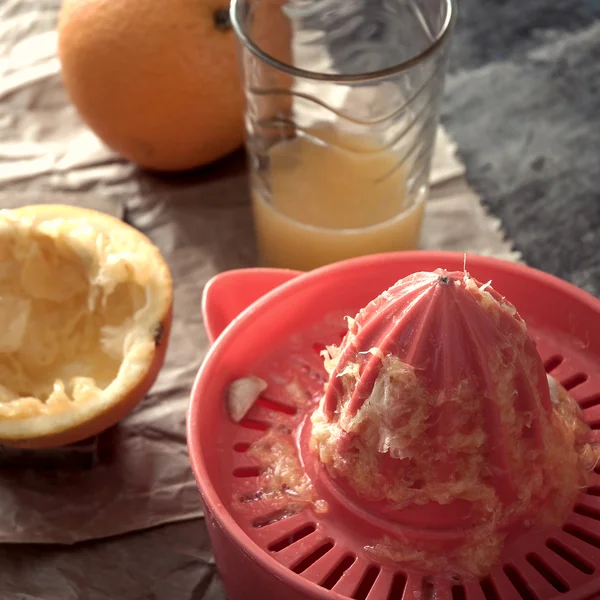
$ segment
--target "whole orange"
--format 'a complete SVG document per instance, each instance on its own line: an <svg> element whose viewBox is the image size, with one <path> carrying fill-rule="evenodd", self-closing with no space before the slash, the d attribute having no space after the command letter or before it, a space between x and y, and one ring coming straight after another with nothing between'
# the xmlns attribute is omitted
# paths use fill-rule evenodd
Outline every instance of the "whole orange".
<svg viewBox="0 0 600 600"><path fill-rule="evenodd" d="M207 164L229 153L242 145L244 137L243 114L243 95L236 54L235 36L228 19L228 0L64 0L58 21L58 50L65 88L81 117L102 141L125 158L145 168L164 171L179 171Z"/></svg>

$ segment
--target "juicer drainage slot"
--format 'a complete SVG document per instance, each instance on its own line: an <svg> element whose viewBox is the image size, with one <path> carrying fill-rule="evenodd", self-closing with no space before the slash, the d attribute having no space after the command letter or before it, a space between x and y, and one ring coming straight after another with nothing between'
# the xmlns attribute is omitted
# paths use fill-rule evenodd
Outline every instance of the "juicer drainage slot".
<svg viewBox="0 0 600 600"><path fill-rule="evenodd" d="M544 578L554 587L554 589L560 593L564 593L568 592L570 588L537 554L531 553L526 556L527 562Z"/></svg>
<svg viewBox="0 0 600 600"><path fill-rule="evenodd" d="M580 385L584 383L588 380L588 375L585 373L576 373L565 380L561 383L565 389L569 391Z"/></svg>
<svg viewBox="0 0 600 600"><path fill-rule="evenodd" d="M515 567L511 565L505 565L503 570L508 579L517 591L523 600L540 600L531 590L528 586L525 579L523 577Z"/></svg>
<svg viewBox="0 0 600 600"><path fill-rule="evenodd" d="M266 431L270 426L270 424L261 421L257 421L249 419L243 419L240 423L241 426L248 429L259 431Z"/></svg>
<svg viewBox="0 0 600 600"><path fill-rule="evenodd" d="M260 474L260 469L255 466L250 467L243 467L233 470L233 477L244 478L257 478Z"/></svg>
<svg viewBox="0 0 600 600"><path fill-rule="evenodd" d="M548 539L546 542L546 547L583 573L590 575L595 572L595 568L576 553L568 549L555 539Z"/></svg>
<svg viewBox="0 0 600 600"><path fill-rule="evenodd" d="M553 355L544 361L544 366L547 373L551 373L554 370L564 361L564 356L557 354Z"/></svg>
<svg viewBox="0 0 600 600"><path fill-rule="evenodd" d="M485 577L480 583L482 593L483 592L485 600L501 600L498 594L494 585L489 577Z"/></svg>
<svg viewBox="0 0 600 600"><path fill-rule="evenodd" d="M316 527L314 524L310 524L295 532L291 535L275 542L268 546L268 550L273 553L278 553L306 537L312 534L316 531Z"/></svg>
<svg viewBox="0 0 600 600"><path fill-rule="evenodd" d="M454 585L452 588L451 592L452 596L452 600L466 600L466 596L465 589L463 586L459 585Z"/></svg>
<svg viewBox="0 0 600 600"><path fill-rule="evenodd" d="M568 524L563 527L563 531L568 534L587 544L596 548L600 549L600 540L595 537L591 535L584 529L575 525Z"/></svg>
<svg viewBox="0 0 600 600"><path fill-rule="evenodd" d="M331 590L337 583L356 560L356 556L350 555L346 555L335 567L327 576L325 580L320 585L326 589Z"/></svg>
<svg viewBox="0 0 600 600"><path fill-rule="evenodd" d="M366 572L357 590L352 597L356 600L366 600L368 595L376 581L381 569L377 567L372 565Z"/></svg>
<svg viewBox="0 0 600 600"><path fill-rule="evenodd" d="M273 513L259 517L252 522L252 526L258 529L272 524L287 518L292 515L286 510L280 510Z"/></svg>
<svg viewBox="0 0 600 600"><path fill-rule="evenodd" d="M573 510L574 513L596 520L600 520L600 510L593 507L587 506L583 504L579 503L580 504L576 504Z"/></svg>
<svg viewBox="0 0 600 600"><path fill-rule="evenodd" d="M334 546L332 542L326 542L315 550L313 551L294 566L292 567L292 571L298 574L302 573L306 571L315 563L328 553Z"/></svg>
<svg viewBox="0 0 600 600"><path fill-rule="evenodd" d="M583 409L591 408L600 404L600 394L596 394L586 399L582 399L579 403L580 408Z"/></svg>

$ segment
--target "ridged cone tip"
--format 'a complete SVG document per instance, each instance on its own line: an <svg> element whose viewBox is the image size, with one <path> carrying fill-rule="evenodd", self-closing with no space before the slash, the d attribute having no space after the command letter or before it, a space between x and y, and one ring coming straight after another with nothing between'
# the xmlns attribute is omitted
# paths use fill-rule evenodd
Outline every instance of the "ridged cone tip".
<svg viewBox="0 0 600 600"><path fill-rule="evenodd" d="M339 347L328 347L323 356L330 376L322 399L312 418L311 447L328 474L352 500L395 522L427 528L469 530L468 540L441 557L392 539L379 543L377 551L397 560L410 559L423 568L448 569L476 576L483 576L499 558L507 532L537 526L561 524L587 480L596 457L588 441L588 427L580 420L578 408L564 391L552 399L544 366L525 325L515 308L488 284L481 284L466 273L440 270L409 275L374 300L349 321L347 334Z"/></svg>

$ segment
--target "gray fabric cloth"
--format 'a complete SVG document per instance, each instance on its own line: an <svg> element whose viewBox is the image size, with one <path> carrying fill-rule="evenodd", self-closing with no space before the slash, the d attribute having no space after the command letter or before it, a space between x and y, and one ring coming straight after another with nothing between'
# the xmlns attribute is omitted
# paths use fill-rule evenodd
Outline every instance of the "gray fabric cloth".
<svg viewBox="0 0 600 600"><path fill-rule="evenodd" d="M600 0L456 0L458 5L458 21L455 33L450 66L450 72L463 69L468 70L494 62L509 60L519 62L524 52L539 45L547 37L547 32L554 31L562 38L589 25L600 16Z"/></svg>
<svg viewBox="0 0 600 600"><path fill-rule="evenodd" d="M486 208L501 220L507 234L528 264L566 279L596 295L600 296L600 113L598 109L600 84L600 2L564 0L498 1L462 0L442 120L458 145L459 153L466 165L468 181L480 195Z"/></svg>

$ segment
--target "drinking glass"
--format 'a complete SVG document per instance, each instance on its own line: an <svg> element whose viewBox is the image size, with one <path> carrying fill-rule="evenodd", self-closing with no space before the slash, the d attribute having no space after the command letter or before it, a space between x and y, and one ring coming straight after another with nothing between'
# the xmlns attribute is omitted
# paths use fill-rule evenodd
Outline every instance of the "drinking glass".
<svg viewBox="0 0 600 600"><path fill-rule="evenodd" d="M238 39L246 107L245 123L253 213L260 263L267 266L307 270L339 260L371 253L417 249L423 218L449 48L456 12L454 0L232 0L230 15Z"/></svg>

